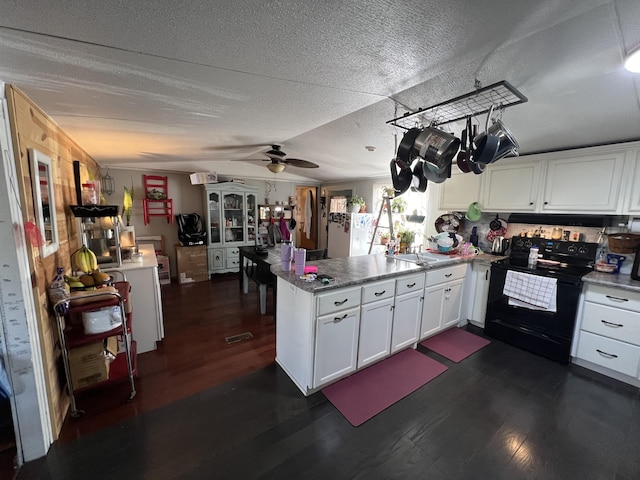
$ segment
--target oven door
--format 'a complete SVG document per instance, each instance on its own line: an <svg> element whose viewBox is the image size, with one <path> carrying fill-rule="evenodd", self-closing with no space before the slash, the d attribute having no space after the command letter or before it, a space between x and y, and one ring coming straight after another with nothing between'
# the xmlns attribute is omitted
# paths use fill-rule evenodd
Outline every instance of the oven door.
<svg viewBox="0 0 640 480"><path fill-rule="evenodd" d="M570 359L570 351L576 316L582 284L580 278L557 277L557 312L536 310L514 305L509 305L509 297L503 294L506 275L509 269L535 274L533 271L512 266L493 264L491 268L491 275L485 323L485 331L488 335L562 363L568 363Z"/></svg>

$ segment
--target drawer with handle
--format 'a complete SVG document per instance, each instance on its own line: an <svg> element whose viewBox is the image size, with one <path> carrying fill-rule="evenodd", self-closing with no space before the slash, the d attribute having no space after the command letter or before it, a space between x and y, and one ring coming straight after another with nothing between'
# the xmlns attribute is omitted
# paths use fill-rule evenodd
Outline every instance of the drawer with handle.
<svg viewBox="0 0 640 480"><path fill-rule="evenodd" d="M630 311L590 302L585 302L582 319L581 329L595 334L604 336L640 346L640 313Z"/></svg>
<svg viewBox="0 0 640 480"><path fill-rule="evenodd" d="M460 279L465 277L467 268L467 263L459 264L454 266L439 268L427 271L426 286L431 286L451 281Z"/></svg>
<svg viewBox="0 0 640 480"><path fill-rule="evenodd" d="M637 377L638 373L638 367L640 360L640 347L604 337L587 332L581 330L577 352L577 357L582 359L632 377Z"/></svg>
<svg viewBox="0 0 640 480"><path fill-rule="evenodd" d="M416 291L424 289L425 280L425 276L424 272L419 274L411 275L401 277L396 280L396 295L401 295L407 293Z"/></svg>
<svg viewBox="0 0 640 480"><path fill-rule="evenodd" d="M362 304L366 304L375 301L393 297L395 290L395 280L386 280L388 281L377 282L369 284L365 284L362 288Z"/></svg>
<svg viewBox="0 0 640 480"><path fill-rule="evenodd" d="M317 315L319 316L355 307L360 305L361 293L361 287L354 288L345 288L330 292L332 293L321 294L317 296Z"/></svg>
<svg viewBox="0 0 640 480"><path fill-rule="evenodd" d="M640 292L608 287L599 285L588 284L585 291L585 301L593 302L618 308L621 308L640 312Z"/></svg>

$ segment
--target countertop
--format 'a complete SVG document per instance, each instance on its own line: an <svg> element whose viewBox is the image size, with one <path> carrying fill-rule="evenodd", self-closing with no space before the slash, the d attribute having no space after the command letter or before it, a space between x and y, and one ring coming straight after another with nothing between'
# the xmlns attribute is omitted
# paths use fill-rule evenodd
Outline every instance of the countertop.
<svg viewBox="0 0 640 480"><path fill-rule="evenodd" d="M153 244L142 244L138 246L139 253L143 253L142 262L134 262L131 260L123 260L121 266L117 266L103 269L107 272L114 271L124 271L143 268L158 267L157 259L155 253L155 248Z"/></svg>
<svg viewBox="0 0 640 480"><path fill-rule="evenodd" d="M596 284L618 288L625 290L640 292L640 281L633 280L629 274L615 274L593 271L581 278L584 283Z"/></svg>
<svg viewBox="0 0 640 480"><path fill-rule="evenodd" d="M487 254L468 256L450 257L449 261L422 266L409 262L392 258L382 254L372 254L345 258L338 258L307 262L306 265L314 265L318 267L318 273L328 275L334 278L327 286L316 280L310 282L300 279L293 271L283 272L280 263L271 265L271 272L278 277L294 285L302 290L314 293L320 293L329 290L361 284L367 282L391 278L407 274L447 267L462 263L475 262L488 265L496 261L507 257Z"/></svg>

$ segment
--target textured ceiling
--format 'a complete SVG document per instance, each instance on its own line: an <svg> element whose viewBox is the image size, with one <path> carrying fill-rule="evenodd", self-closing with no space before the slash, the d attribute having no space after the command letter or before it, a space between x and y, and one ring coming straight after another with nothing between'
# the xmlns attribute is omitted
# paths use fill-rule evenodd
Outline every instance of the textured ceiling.
<svg viewBox="0 0 640 480"><path fill-rule="evenodd" d="M293 1L180 2L161 0L150 2L108 2L92 0L46 2L23 0L6 5L0 18L0 80L20 87L103 166L189 172L206 171L257 178L274 178L274 173L240 160L262 158L270 143L280 143L288 156L318 162L320 169L287 168L278 179L307 177L326 182L388 174L389 160L393 157L395 136L401 139L403 132L384 122L407 111L426 107L473 90L476 77L485 85L506 79L528 97L529 102L505 110L503 120L526 153L640 139L640 78L621 69L624 53L640 45L640 4L637 0L451 1L347 1L307 2ZM462 125L448 125L458 134ZM364 146L376 146L376 152L368 152Z"/></svg>

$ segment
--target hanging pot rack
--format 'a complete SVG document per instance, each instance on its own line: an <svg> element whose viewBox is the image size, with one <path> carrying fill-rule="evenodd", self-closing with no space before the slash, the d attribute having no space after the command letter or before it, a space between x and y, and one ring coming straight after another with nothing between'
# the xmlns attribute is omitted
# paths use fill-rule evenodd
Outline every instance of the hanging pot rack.
<svg viewBox="0 0 640 480"><path fill-rule="evenodd" d="M492 106L499 111L508 107L524 103L528 101L527 97L506 81L504 80L485 87L479 87L480 83L476 81L477 88L473 91L455 98L437 104L429 107L421 108L414 112L408 112L401 116L388 121L386 123L408 130L417 126L436 125L443 125L489 112Z"/></svg>

